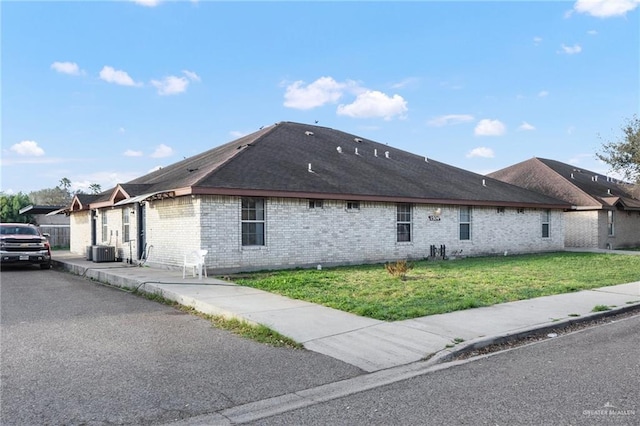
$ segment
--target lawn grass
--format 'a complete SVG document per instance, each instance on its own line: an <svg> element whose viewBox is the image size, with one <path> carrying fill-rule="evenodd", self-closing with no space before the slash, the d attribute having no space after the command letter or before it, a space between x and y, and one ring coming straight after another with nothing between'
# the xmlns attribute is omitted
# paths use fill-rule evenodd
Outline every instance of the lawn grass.
<svg viewBox="0 0 640 426"><path fill-rule="evenodd" d="M231 276L231 280L239 284L327 306L359 315L387 321L394 321L532 298L636 281L640 280L640 256L586 253L557 252L553 253L500 257L469 258L452 261L416 261L404 280L391 276L381 264L305 270L301 269L281 271L261 272Z"/></svg>

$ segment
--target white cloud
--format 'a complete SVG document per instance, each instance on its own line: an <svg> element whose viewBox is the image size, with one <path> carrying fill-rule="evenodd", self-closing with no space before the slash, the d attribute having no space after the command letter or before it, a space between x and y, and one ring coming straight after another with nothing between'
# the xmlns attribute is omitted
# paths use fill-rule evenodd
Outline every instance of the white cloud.
<svg viewBox="0 0 640 426"><path fill-rule="evenodd" d="M108 66L104 66L99 75L101 79L107 82L125 86L140 86L142 83L137 83L124 71L116 70L112 67Z"/></svg>
<svg viewBox="0 0 640 426"><path fill-rule="evenodd" d="M139 157L143 155L143 152L141 151L137 151L129 149L123 153L124 156L131 157Z"/></svg>
<svg viewBox="0 0 640 426"><path fill-rule="evenodd" d="M345 105L338 105L337 114L357 118L382 117L386 120L389 120L396 116L400 118L404 118L405 114L408 110L406 101L401 96L396 94L391 97L379 91L365 91L357 96L353 103Z"/></svg>
<svg viewBox="0 0 640 426"><path fill-rule="evenodd" d="M120 127L118 130L119 134L120 132L121 134L126 132L126 129L124 127Z"/></svg>
<svg viewBox="0 0 640 426"><path fill-rule="evenodd" d="M28 156L42 156L46 153L42 148L38 146L37 142L33 141L25 140L11 146L10 150L15 152L19 155Z"/></svg>
<svg viewBox="0 0 640 426"><path fill-rule="evenodd" d="M525 131L531 131L536 129L534 126L526 122L523 122L518 128L518 130Z"/></svg>
<svg viewBox="0 0 640 426"><path fill-rule="evenodd" d="M638 0L576 0L573 10L579 13L587 14L595 17L604 18L616 16L625 16L627 12L629 12L637 8L640 1Z"/></svg>
<svg viewBox="0 0 640 426"><path fill-rule="evenodd" d="M166 145L162 144L161 144L157 146L155 150L151 155L152 158L162 158L171 156L174 152L172 148Z"/></svg>
<svg viewBox="0 0 640 426"><path fill-rule="evenodd" d="M239 138L247 135L247 133L239 131L230 131L229 133L232 137L237 138Z"/></svg>
<svg viewBox="0 0 640 426"><path fill-rule="evenodd" d="M450 114L436 117L432 119L427 122L428 125L434 127L440 127L449 125L453 125L468 122L474 120L474 116L466 114Z"/></svg>
<svg viewBox="0 0 640 426"><path fill-rule="evenodd" d="M545 90L541 91L540 91L537 96L541 98L546 97L549 95L549 92Z"/></svg>
<svg viewBox="0 0 640 426"><path fill-rule="evenodd" d="M593 35L594 35L594 36L598 34L598 31L596 30L590 30L586 32L588 33L586 34Z"/></svg>
<svg viewBox="0 0 640 426"><path fill-rule="evenodd" d="M182 72L190 79L188 80L200 82L201 80L201 78L194 72L187 70L183 70Z"/></svg>
<svg viewBox="0 0 640 426"><path fill-rule="evenodd" d="M489 148L485 147L477 147L468 152L466 155L467 158L481 157L482 158L492 158L495 156L493 150Z"/></svg>
<svg viewBox="0 0 640 426"><path fill-rule="evenodd" d="M153 7L157 6L160 2L160 0L130 0L133 1L133 2L142 6L149 7Z"/></svg>
<svg viewBox="0 0 640 426"><path fill-rule="evenodd" d="M537 36L533 38L534 45L538 45L543 41L542 37Z"/></svg>
<svg viewBox="0 0 640 426"><path fill-rule="evenodd" d="M353 85L353 82L343 83L336 82L332 77L322 77L305 87L304 81L298 80L286 87L284 107L306 110L321 106L330 103L336 103L342 96L344 91L349 85Z"/></svg>
<svg viewBox="0 0 640 426"><path fill-rule="evenodd" d="M506 128L504 124L498 120L482 119L484 120L480 120L474 130L475 136L497 136L502 135L506 132Z"/></svg>
<svg viewBox="0 0 640 426"><path fill-rule="evenodd" d="M191 81L201 82L201 78L194 72L186 70L182 70L186 77L168 76L160 80L151 80L151 84L158 89L158 95L174 95L182 93L186 91Z"/></svg>
<svg viewBox="0 0 640 426"><path fill-rule="evenodd" d="M582 49L580 45L576 44L573 46L568 46L562 43L561 47L563 52L569 55L571 55L579 53L583 50Z"/></svg>
<svg viewBox="0 0 640 426"><path fill-rule="evenodd" d="M84 73L75 62L56 62L51 63L51 69L52 69L60 73L71 75L83 75Z"/></svg>
<svg viewBox="0 0 640 426"><path fill-rule="evenodd" d="M185 92L189 84L189 80L185 77L168 76L161 80L151 80L151 84L158 89L158 95L173 95Z"/></svg>
<svg viewBox="0 0 640 426"><path fill-rule="evenodd" d="M410 77L398 82L391 85L391 88L396 89L398 89L410 86L412 87L417 85L419 81L419 79L414 77Z"/></svg>

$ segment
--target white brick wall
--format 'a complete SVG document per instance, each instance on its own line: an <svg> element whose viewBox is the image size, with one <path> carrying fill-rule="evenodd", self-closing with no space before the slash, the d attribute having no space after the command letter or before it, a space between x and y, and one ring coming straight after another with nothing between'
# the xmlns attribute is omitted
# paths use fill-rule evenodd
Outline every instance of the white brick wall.
<svg viewBox="0 0 640 426"><path fill-rule="evenodd" d="M446 245L448 253L462 249L464 255L515 253L562 250L564 242L562 212L552 211L550 238L541 238L541 210L526 209L524 213L517 213L516 209L506 208L504 213L497 213L496 208L474 208L472 215L472 236L470 241L459 241L458 208L454 206L414 205L412 212L412 243L396 243L396 204L360 202L360 210L347 212L345 201L324 200L322 209L309 209L307 199L270 198L266 200L266 240L264 246L243 247L241 243L241 199L237 197L204 197L187 197L151 202L147 208L147 243L152 245L148 263L177 267L181 266L184 252L200 248L208 248L207 264L210 269L235 270L282 268L320 264L337 264L379 262L397 259L420 259L429 255L429 245ZM440 221L430 221L429 217L437 207L441 209Z"/></svg>
<svg viewBox="0 0 640 426"><path fill-rule="evenodd" d="M619 210L614 211L614 236L608 236L607 210L593 210L591 211L571 211L565 213L566 238L564 243L568 247L588 247L605 249L609 246L614 249L628 247L636 247L640 246L640 212L630 212Z"/></svg>
<svg viewBox="0 0 640 426"><path fill-rule="evenodd" d="M91 245L91 212L86 210L82 211L74 212L70 213L70 252L76 254L84 256L86 255L86 247Z"/></svg>
<svg viewBox="0 0 640 426"><path fill-rule="evenodd" d="M566 231L565 242L565 247L590 248L594 248L598 247L598 219L599 211L571 211L564 213Z"/></svg>
<svg viewBox="0 0 640 426"><path fill-rule="evenodd" d="M552 211L550 238L541 238L542 210L526 209L523 214L512 208L505 208L502 214L494 207L472 207L471 240L459 241L459 210L457 206L437 205L412 205L412 241L397 243L396 238L396 203L360 202L360 210L347 211L345 201L324 200L323 208L309 209L308 199L267 198L265 203L266 229L265 246L243 247L241 243L241 198L224 196L188 196L148 202L146 209L146 241L150 248L147 263L167 267L181 267L184 254L200 248L208 249L207 268L223 271L286 268L300 266L379 262L400 259L421 259L429 255L429 245L446 245L447 254L462 250L462 254L468 256L560 250L564 247L564 225L562 211ZM84 255L90 243L90 221L88 212L72 213L71 252ZM120 208L107 208L109 242L120 250L124 258L129 257L129 244L122 242L122 213ZM137 217L130 215L130 235L134 240L137 235ZM98 244L102 233L99 210L97 225ZM437 208L440 212L440 221L430 220ZM136 241L132 245L133 256L137 259Z"/></svg>

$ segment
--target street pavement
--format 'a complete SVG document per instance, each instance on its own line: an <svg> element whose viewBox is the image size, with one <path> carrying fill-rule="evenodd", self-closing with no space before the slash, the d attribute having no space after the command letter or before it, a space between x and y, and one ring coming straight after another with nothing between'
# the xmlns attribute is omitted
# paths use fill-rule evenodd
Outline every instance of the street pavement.
<svg viewBox="0 0 640 426"><path fill-rule="evenodd" d="M395 367L404 366L428 358L431 365L451 359L455 354L501 341L604 315L608 315L635 308L640 305L640 281L553 296L548 296L473 309L394 322L387 322L363 317L307 302L296 300L214 278L182 277L182 270L129 265L125 263L95 263L67 252L54 252L54 263L67 271L114 286L154 293L206 314L219 315L264 325L303 344L305 348L340 360L369 372L376 372ZM595 313L591 311L597 304L610 307L610 311ZM611 253L640 255L640 252L607 251Z"/></svg>

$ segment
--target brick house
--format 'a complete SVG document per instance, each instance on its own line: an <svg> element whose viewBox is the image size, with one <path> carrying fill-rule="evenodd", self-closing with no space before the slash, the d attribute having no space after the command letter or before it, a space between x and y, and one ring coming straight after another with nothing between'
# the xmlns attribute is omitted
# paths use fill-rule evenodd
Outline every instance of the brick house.
<svg viewBox="0 0 640 426"><path fill-rule="evenodd" d="M632 247L640 247L640 191L637 185L628 184L603 175L553 160L538 158L528 160L489 174L490 177L563 200L572 205L572 208L566 211L564 220L565 226L565 246L570 247L612 249Z"/></svg>
<svg viewBox="0 0 640 426"><path fill-rule="evenodd" d="M431 247L445 245L449 254L477 255L552 251L564 248L563 211L569 204L547 196L330 128L287 122L283 122L150 173L94 196L77 196L69 208L72 230L71 251L81 255L89 245L104 244L116 246L123 260L145 258L148 264L181 267L184 253L201 248L208 249L207 268L216 272L378 262L399 259L420 259L429 256Z"/></svg>

